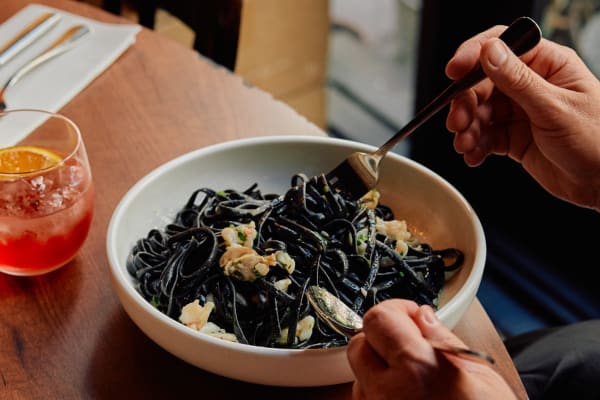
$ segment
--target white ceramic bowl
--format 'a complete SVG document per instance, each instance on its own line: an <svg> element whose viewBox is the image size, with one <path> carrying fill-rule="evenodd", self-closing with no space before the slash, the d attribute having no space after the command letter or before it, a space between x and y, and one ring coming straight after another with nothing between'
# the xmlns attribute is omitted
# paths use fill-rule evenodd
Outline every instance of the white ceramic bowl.
<svg viewBox="0 0 600 400"><path fill-rule="evenodd" d="M132 279L126 269L126 260L133 245L139 238L145 237L150 229L163 227L198 187L208 187L218 190L233 188L243 190L256 181L264 193L282 193L289 188L291 176L300 172L312 175L327 171L354 151L373 151L372 147L354 142L325 137L281 136L231 141L197 150L181 156L161 166L143 178L128 191L116 208L110 222L107 237L107 251L112 282L124 309L141 330L159 345L174 355L198 367L223 376L252 383L281 386L318 386L352 382L353 377L343 348L300 350L274 349L228 342L195 331L164 315L152 306L135 290ZM468 203L459 192L437 174L405 157L390 153L382 164L381 179L378 188L382 195L381 202L392 207L397 219L405 219L424 241L439 249L450 247L461 249L465 255L465 263L445 285L437 314L443 323L453 329L476 295L484 268L486 245L480 221Z"/></svg>

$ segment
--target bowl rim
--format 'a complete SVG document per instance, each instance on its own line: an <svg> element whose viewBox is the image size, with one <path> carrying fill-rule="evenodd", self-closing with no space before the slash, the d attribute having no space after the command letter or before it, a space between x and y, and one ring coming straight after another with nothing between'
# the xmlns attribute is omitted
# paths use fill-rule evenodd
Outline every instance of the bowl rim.
<svg viewBox="0 0 600 400"><path fill-rule="evenodd" d="M139 294L131 283L131 278L122 266L123 260L118 259L115 238L118 224L133 200L146 185L178 166L205 155L224 151L242 146L265 145L275 143L301 143L331 145L341 145L355 151L374 151L377 147L352 140L325 136L289 135L263 136L228 140L186 152L169 160L153 169L132 185L115 206L108 225L106 237L106 250L109 263L109 270L113 278L113 282L133 300L147 313L158 319L162 323L181 334L230 350L280 357L307 352L316 355L329 355L333 353L345 351L347 346L340 346L325 348L304 349L272 348L227 341L191 329L164 314L155 308ZM390 152L386 157L395 157L441 182L460 202L463 207L472 215L477 237L481 239L482 251L476 253L473 262L473 266L462 287L470 291L477 291L484 267L476 268L476 266L485 263L486 246L484 233L480 220L466 199L456 188L437 173L409 158L400 154ZM459 308L458 300L455 295L436 312L440 319ZM122 294L117 292L119 299Z"/></svg>

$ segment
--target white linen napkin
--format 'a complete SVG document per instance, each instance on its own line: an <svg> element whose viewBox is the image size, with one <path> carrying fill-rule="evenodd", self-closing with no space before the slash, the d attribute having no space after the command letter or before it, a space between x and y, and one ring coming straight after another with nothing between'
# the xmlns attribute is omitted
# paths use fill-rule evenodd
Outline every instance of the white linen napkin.
<svg viewBox="0 0 600 400"><path fill-rule="evenodd" d="M44 12L54 12L61 15L60 21L45 35L20 53L8 63L0 68L0 87L4 84L17 69L42 52L68 29L76 24L87 24L93 32L73 48L61 55L48 61L25 76L6 91L4 96L8 109L21 108L34 108L55 112L59 110L114 62L125 50L135 42L135 37L142 27L137 24L110 24L96 21L53 8L37 4L30 4L0 25L0 43L4 43ZM19 141L19 137L10 137L3 128L4 133L0 140L0 148Z"/></svg>

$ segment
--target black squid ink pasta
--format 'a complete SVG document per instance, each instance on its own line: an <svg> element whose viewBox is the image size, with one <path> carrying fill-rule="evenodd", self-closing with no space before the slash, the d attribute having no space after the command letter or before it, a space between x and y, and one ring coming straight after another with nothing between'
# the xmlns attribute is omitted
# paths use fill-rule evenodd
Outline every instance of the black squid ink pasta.
<svg viewBox="0 0 600 400"><path fill-rule="evenodd" d="M133 246L127 261L127 270L135 278L138 292L162 313L192 328L224 339L257 346L289 348L323 348L346 345L347 340L318 319L306 299L305 292L309 285L322 286L340 298L361 316L375 304L390 298L405 298L437 308L438 298L448 273L460 267L463 261L462 251L452 248L437 250L413 237L403 221L396 220L390 207L378 203L378 192L372 191L357 201L331 188L323 175L312 177L297 173L291 180L291 187L283 196L262 193L257 183L243 191L202 188L194 191L171 223L160 229L153 229Z"/></svg>

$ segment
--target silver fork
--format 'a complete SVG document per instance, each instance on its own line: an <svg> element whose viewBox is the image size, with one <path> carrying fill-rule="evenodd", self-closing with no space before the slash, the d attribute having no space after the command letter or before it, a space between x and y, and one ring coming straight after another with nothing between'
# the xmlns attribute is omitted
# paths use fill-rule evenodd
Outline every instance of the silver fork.
<svg viewBox="0 0 600 400"><path fill-rule="evenodd" d="M439 95L417 113L413 119L373 153L354 152L329 172L325 174L330 184L334 188L345 192L353 198L358 199L376 186L379 179L379 167L382 160L389 151L400 141L416 130L420 126L445 106L461 92L473 86L485 78L485 74L479 65L462 79L453 82ZM535 21L528 17L519 17L502 33L500 37L516 55L520 56L537 45L541 39L541 30Z"/></svg>
<svg viewBox="0 0 600 400"><path fill-rule="evenodd" d="M91 30L87 25L75 25L66 31L53 43L43 52L33 59L21 67L14 73L10 77L0 90L0 111L6 110L7 106L4 96L7 89L13 86L24 76L39 66L51 59L73 48L81 39L89 34Z"/></svg>

